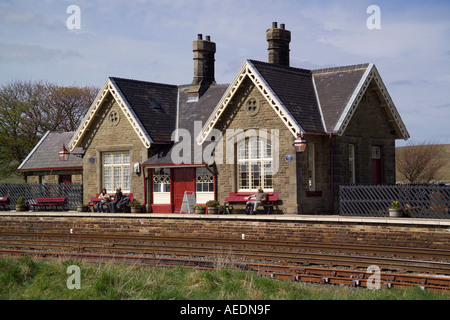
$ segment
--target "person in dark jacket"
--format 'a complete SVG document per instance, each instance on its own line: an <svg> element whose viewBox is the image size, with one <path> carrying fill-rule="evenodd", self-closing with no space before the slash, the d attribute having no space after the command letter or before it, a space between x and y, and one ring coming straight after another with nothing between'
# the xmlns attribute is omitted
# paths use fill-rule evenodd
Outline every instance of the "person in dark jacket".
<svg viewBox="0 0 450 320"><path fill-rule="evenodd" d="M108 207L111 213L115 213L116 211L116 207L118 202L122 199L123 195L120 187L116 189L116 192L114 197L114 201L108 203Z"/></svg>

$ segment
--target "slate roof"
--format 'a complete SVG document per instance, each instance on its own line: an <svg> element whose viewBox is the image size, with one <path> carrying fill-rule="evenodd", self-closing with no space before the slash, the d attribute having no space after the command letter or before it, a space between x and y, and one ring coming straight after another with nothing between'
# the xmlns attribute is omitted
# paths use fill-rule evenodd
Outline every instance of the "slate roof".
<svg viewBox="0 0 450 320"><path fill-rule="evenodd" d="M312 74L310 70L284 66L253 60L248 60L257 70L284 105L289 113L294 117L299 124L306 132L315 133L321 133L325 132L316 96L312 79Z"/></svg>
<svg viewBox="0 0 450 320"><path fill-rule="evenodd" d="M67 147L74 133L75 132L47 132L33 150L18 168L18 171L34 171L54 169L82 169L82 159L72 154L67 161L61 161L58 156L58 154L62 147L63 143ZM77 148L72 152L77 153L81 153L81 148Z"/></svg>
<svg viewBox="0 0 450 320"><path fill-rule="evenodd" d="M205 123L224 93L228 87L228 84L215 84L210 86L204 94L196 101L192 101L188 102L188 97L189 85L179 87L179 95L178 106L179 110L178 117L178 129L185 129L189 132L191 141L191 157L192 163L198 163L195 160L196 151L205 147L210 143L206 143L201 146L196 145L195 139L202 127ZM171 164L173 163L171 154L174 144L159 145L153 145L151 146L149 159L142 164L144 165L152 165ZM197 128L195 128L195 123L196 121L200 122ZM175 126L171 129L174 130Z"/></svg>
<svg viewBox="0 0 450 320"><path fill-rule="evenodd" d="M169 142L171 137L172 132L175 127L176 117L176 104L178 87L174 85L157 83L128 79L114 77L110 77L129 104L151 138L155 142Z"/></svg>
<svg viewBox="0 0 450 320"><path fill-rule="evenodd" d="M323 69L312 70L312 75L314 79L318 97L322 111L323 117L327 132L333 132L340 118L363 76L370 64L359 64L357 65Z"/></svg>

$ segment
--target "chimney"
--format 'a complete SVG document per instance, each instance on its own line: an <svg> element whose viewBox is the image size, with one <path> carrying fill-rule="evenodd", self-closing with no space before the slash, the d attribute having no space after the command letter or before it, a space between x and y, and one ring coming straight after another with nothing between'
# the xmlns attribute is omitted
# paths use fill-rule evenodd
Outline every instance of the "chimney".
<svg viewBox="0 0 450 320"><path fill-rule="evenodd" d="M268 42L269 63L287 66L289 66L289 44L291 40L291 33L289 30L285 30L285 24L280 24L280 28L277 27L277 22L272 22L272 28L266 31L266 38Z"/></svg>
<svg viewBox="0 0 450 320"><path fill-rule="evenodd" d="M206 90L211 84L215 84L215 77L214 64L215 60L214 56L216 51L216 44L210 41L210 36L206 36L205 40L201 39L203 38L202 34L198 34L198 40L193 41L194 63L194 78L191 84L188 95L189 99L194 99L200 97Z"/></svg>

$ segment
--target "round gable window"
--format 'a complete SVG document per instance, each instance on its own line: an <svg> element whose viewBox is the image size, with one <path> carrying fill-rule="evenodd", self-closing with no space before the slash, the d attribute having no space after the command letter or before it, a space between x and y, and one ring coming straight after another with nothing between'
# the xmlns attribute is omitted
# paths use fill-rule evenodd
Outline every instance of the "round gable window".
<svg viewBox="0 0 450 320"><path fill-rule="evenodd" d="M259 111L260 109L260 105L257 99L252 97L248 99L245 105L245 110L247 114L251 116L255 116Z"/></svg>
<svg viewBox="0 0 450 320"><path fill-rule="evenodd" d="M119 112L115 110L113 110L109 113L108 117L109 121L112 126L117 126L120 120Z"/></svg>

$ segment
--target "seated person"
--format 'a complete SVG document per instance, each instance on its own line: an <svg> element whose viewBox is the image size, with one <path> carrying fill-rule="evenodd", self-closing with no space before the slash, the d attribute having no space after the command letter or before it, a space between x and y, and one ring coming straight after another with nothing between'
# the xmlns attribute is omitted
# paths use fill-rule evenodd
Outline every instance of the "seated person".
<svg viewBox="0 0 450 320"><path fill-rule="evenodd" d="M102 191L99 196L100 201L101 202L97 203L97 212L104 212L103 209L103 205L108 203L108 202L110 199L110 197L105 188L103 188Z"/></svg>
<svg viewBox="0 0 450 320"><path fill-rule="evenodd" d="M116 211L116 207L119 201L122 199L123 195L119 186L116 190L115 196L114 197L114 201L110 202L107 204L109 209L111 213L115 213Z"/></svg>
<svg viewBox="0 0 450 320"><path fill-rule="evenodd" d="M262 205L262 202L267 200L267 195L263 190L261 187L259 187L257 192L253 195L248 198L251 201L247 201L246 204L247 206L252 205L253 205L253 210L248 214L256 214L256 213L258 206Z"/></svg>

